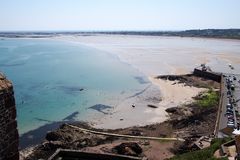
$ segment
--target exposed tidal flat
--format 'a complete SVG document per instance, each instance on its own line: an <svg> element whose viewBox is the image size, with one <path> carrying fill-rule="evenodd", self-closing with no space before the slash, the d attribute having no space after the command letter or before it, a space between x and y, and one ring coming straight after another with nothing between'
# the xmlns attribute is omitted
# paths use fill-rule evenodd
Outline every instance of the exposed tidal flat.
<svg viewBox="0 0 240 160"><path fill-rule="evenodd" d="M236 73L240 71L240 58L239 54L240 44L240 40L210 38L180 37L149 36L127 35L107 35L101 34L95 35L88 34L90 35L68 36L60 36L53 38L89 46L117 55L121 61L128 63L139 70L147 76L154 76L160 74L183 74L188 73L194 69L192 68L198 66L202 63L205 63L215 71L228 72ZM229 63L235 65L235 70L231 70L228 66Z"/></svg>

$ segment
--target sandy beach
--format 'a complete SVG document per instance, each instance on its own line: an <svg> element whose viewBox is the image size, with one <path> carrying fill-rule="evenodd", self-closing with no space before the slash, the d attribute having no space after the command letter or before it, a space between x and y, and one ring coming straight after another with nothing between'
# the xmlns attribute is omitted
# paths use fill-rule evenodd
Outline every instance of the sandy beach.
<svg viewBox="0 0 240 160"><path fill-rule="evenodd" d="M115 108L111 114L105 116L99 120L95 122L93 126L97 128L108 128L112 129L123 128L133 126L142 126L162 122L168 119L168 116L166 110L167 108L179 106L183 104L191 103L193 101L192 97L197 96L201 92L205 90L205 89L186 86L183 84L178 84L176 80L176 82L166 80L156 79L150 76L149 78L153 84L142 94L136 97L130 98L126 100L117 106ZM146 106L150 104L158 108L153 108ZM155 87L159 87L161 92ZM130 105L134 104L135 106L134 108Z"/></svg>
<svg viewBox="0 0 240 160"><path fill-rule="evenodd" d="M193 69L203 63L207 64L209 66L215 71L228 72L237 73L240 69L239 49L240 41L236 40L209 39L201 38L162 37L152 36L141 36L119 35L88 35L80 36L64 36L54 37L54 39L70 42L76 45L83 45L92 47L96 49L108 52L118 57L120 61L128 64L135 68L148 77L151 83L142 93L136 96L128 98L113 108L107 115L101 116L92 116L91 122L95 128L108 128L113 129L139 125L141 126L165 121L168 117L167 113L165 111L166 108L178 106L182 104L190 103L194 100L191 98L195 96L206 89L185 86L176 82L169 81L153 78L158 75L175 74L184 74L191 73ZM235 70L231 70L228 65L230 63L234 66ZM149 104L158 107L156 108L152 108L148 107ZM133 103L135 107L132 107Z"/></svg>

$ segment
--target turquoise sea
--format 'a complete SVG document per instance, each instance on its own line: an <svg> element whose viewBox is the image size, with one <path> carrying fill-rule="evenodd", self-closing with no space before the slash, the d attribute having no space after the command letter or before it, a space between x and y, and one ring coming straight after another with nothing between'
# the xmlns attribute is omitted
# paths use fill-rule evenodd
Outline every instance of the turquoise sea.
<svg viewBox="0 0 240 160"><path fill-rule="evenodd" d="M66 117L73 116L74 120L90 120L93 112L99 112L93 106L101 104L111 107L116 105L126 98L146 88L145 77L131 66L122 62L114 55L92 48L73 43L47 39L2 39L0 42L0 71L4 73L13 83L14 87L16 101L18 126L20 135L40 127L49 123L65 120Z"/></svg>

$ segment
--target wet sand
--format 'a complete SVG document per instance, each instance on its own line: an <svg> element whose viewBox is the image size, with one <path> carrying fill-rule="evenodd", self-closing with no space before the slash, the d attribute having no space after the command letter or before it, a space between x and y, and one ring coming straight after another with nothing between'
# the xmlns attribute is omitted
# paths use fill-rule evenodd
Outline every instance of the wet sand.
<svg viewBox="0 0 240 160"><path fill-rule="evenodd" d="M120 61L130 64L141 72L148 76L152 76L168 74L182 74L191 72L193 68L198 66L202 63L205 63L215 71L228 72L232 72L236 73L240 71L240 40L219 39L199 38L166 37L158 36L145 36L123 35L94 35L84 36L78 35L80 36L65 36L55 37L55 39L66 41L77 44L89 46L97 49L106 51L119 57ZM228 65L230 63L236 68L233 72Z"/></svg>

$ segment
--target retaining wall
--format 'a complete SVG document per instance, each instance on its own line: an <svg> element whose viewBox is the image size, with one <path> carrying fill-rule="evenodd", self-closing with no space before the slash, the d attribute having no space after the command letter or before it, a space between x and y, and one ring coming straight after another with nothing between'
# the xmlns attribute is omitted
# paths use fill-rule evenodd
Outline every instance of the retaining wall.
<svg viewBox="0 0 240 160"><path fill-rule="evenodd" d="M216 81L220 83L221 82L221 78L222 74L221 73L217 73L213 72L203 71L200 69L195 68L193 74L197 76L203 77Z"/></svg>

